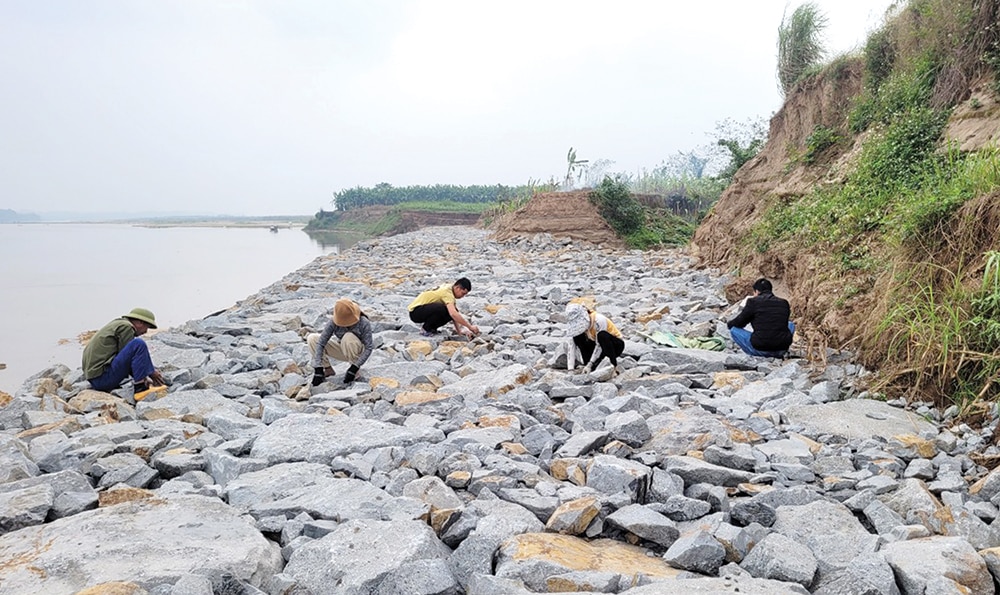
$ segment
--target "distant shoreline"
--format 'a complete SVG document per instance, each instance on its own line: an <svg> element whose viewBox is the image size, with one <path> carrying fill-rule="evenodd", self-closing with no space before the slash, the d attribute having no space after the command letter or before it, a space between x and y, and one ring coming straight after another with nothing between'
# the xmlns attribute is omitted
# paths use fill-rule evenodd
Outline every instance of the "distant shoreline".
<svg viewBox="0 0 1000 595"><path fill-rule="evenodd" d="M209 218L186 219L181 218L147 219L68 221L47 221L13 222L8 224L15 225L78 225L82 224L93 225L125 225L149 228L191 227L232 228L253 228L302 229L312 217L302 216L264 218L243 218L236 217L215 219Z"/></svg>

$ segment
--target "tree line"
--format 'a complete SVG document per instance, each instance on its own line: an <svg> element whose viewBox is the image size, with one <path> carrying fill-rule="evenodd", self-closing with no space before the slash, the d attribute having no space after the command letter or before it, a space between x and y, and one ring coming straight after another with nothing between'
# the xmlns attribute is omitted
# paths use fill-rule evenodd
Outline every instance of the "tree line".
<svg viewBox="0 0 1000 595"><path fill-rule="evenodd" d="M407 202L430 202L487 203L501 202L517 196L525 191L525 186L485 185L475 185L467 186L438 184L431 186L413 186L395 187L388 183L380 183L373 187L357 187L343 190L333 193L332 202L335 211L347 211L364 207L379 205L389 206Z"/></svg>

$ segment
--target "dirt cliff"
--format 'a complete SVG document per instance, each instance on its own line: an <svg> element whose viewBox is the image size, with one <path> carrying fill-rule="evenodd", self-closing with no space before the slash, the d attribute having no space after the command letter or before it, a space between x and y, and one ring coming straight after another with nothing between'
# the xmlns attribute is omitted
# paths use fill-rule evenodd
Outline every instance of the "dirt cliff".
<svg viewBox="0 0 1000 595"><path fill-rule="evenodd" d="M747 294L753 279L764 276L774 280L777 294L789 298L802 332L800 337L811 345L852 346L861 325L871 323L868 319L880 293L873 289L880 281L869 271L854 272L831 266L827 255L819 248L773 248L759 252L749 232L771 206L810 194L820 185L841 183L855 165L866 135L854 136L848 131L848 114L862 84L862 60L848 60L790 93L780 111L771 120L768 141L759 154L742 168L698 228L692 241L692 251L704 266L719 267L737 274L737 279L726 291L732 302ZM945 132L946 142L955 142L964 151L976 150L1000 141L1000 105L987 80L971 86L970 96L953 110ZM848 142L839 143L807 165L803 158L809 138L818 125L833 130ZM873 256L889 257L878 247L874 247Z"/></svg>
<svg viewBox="0 0 1000 595"><path fill-rule="evenodd" d="M598 212L597 207L589 201L590 189L581 191L544 193L536 195L524 206L494 223L491 227L496 230L495 235L501 241L519 235L531 235L539 233L548 233L556 237L570 238L613 247L622 247L623 243Z"/></svg>

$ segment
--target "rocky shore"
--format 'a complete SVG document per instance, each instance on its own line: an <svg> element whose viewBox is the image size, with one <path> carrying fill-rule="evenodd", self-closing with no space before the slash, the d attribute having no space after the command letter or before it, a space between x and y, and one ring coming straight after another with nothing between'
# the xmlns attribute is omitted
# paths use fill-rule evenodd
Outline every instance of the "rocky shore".
<svg viewBox="0 0 1000 595"><path fill-rule="evenodd" d="M88 390L80 369L53 368L34 376L0 409L0 594L270 594L493 595L563 592L650 594L839 594L993 593L1000 570L1000 472L985 467L998 453L990 443L997 416L982 430L951 422L952 412L868 399L854 387L865 371L834 352L820 369L805 359L764 360L737 353L668 348L642 339L657 330L683 335L725 334L724 276L699 269L681 252L629 253L541 235L497 243L482 230L448 226L367 242L343 253L323 256L225 312L150 336L150 350L171 386L160 399L135 403L128 387L111 394ZM305 334L320 331L338 297L357 300L374 324L377 349L352 385L343 385L344 363L333 380L312 388ZM628 339L616 376L608 365L588 374L567 372L561 314L569 298L592 298ZM424 288L468 276L474 288L458 305L484 333L473 340L447 336L423 337L405 315L407 303Z"/></svg>

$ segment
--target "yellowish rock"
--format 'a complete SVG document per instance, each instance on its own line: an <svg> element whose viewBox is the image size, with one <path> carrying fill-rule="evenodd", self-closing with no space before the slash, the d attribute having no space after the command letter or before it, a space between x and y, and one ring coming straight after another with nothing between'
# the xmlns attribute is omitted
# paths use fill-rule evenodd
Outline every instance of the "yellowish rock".
<svg viewBox="0 0 1000 595"><path fill-rule="evenodd" d="M109 393L90 389L86 389L71 398L70 398L65 409L66 413L72 413L79 412L86 413L100 409L105 405L114 405L125 404L124 400Z"/></svg>
<svg viewBox="0 0 1000 595"><path fill-rule="evenodd" d="M509 442L502 442L500 445L505 451L511 454L527 454L527 449L523 445L519 443Z"/></svg>
<svg viewBox="0 0 1000 595"><path fill-rule="evenodd" d="M565 568L565 572L582 571L610 572L628 576L643 575L660 578L676 578L682 571L673 568L660 557L648 555L647 550L608 539L589 541L573 536L550 533L524 533L506 540L500 547L498 565L502 565L507 561L531 560Z"/></svg>
<svg viewBox="0 0 1000 595"><path fill-rule="evenodd" d="M55 431L59 431L68 435L80 430L84 429L76 417L71 417L59 421L34 427L23 431L17 434L17 438L25 441L29 441L34 438Z"/></svg>
<svg viewBox="0 0 1000 595"><path fill-rule="evenodd" d="M596 497L589 496L562 503L552 514L545 525L547 530L559 533L573 535L583 534L587 528L600 511L600 505Z"/></svg>
<svg viewBox="0 0 1000 595"><path fill-rule="evenodd" d="M495 315L498 311L504 307L503 305L497 305L489 304L484 307L485 310L491 314Z"/></svg>
<svg viewBox="0 0 1000 595"><path fill-rule="evenodd" d="M460 509L432 509L430 516L430 525L434 530L436 534L440 535L451 525L455 522L460 515Z"/></svg>
<svg viewBox="0 0 1000 595"><path fill-rule="evenodd" d="M444 400L452 397L452 395L430 391L424 391L405 391L396 395L394 403L398 406L408 406Z"/></svg>
<svg viewBox="0 0 1000 595"><path fill-rule="evenodd" d="M128 502L132 502L141 500L154 499L155 495L152 491L144 489L131 487L122 487L98 493L98 507L106 507Z"/></svg>
<svg viewBox="0 0 1000 595"><path fill-rule="evenodd" d="M384 386L392 389L399 388L399 381L395 379L391 378L381 377L372 377L369 381L369 385L372 389L376 389L380 386Z"/></svg>
<svg viewBox="0 0 1000 595"><path fill-rule="evenodd" d="M736 372L730 372L725 371L721 372L716 372L713 376L713 383L711 388L716 390L729 387L736 389L743 388L746 384L746 380L742 373Z"/></svg>
<svg viewBox="0 0 1000 595"><path fill-rule="evenodd" d="M764 484L742 483L738 483L737 488L741 493L749 495L754 495L771 491L776 489L772 486Z"/></svg>
<svg viewBox="0 0 1000 595"><path fill-rule="evenodd" d="M889 443L894 443L903 448L910 450L915 456L915 458L933 459L939 451L933 441L927 440L915 435L909 434L903 435L896 435L891 438Z"/></svg>
<svg viewBox="0 0 1000 595"><path fill-rule="evenodd" d="M515 429L520 429L520 420L516 416L510 415L498 415L496 416L482 416L477 419L477 425L480 427L501 427Z"/></svg>
<svg viewBox="0 0 1000 595"><path fill-rule="evenodd" d="M471 481L471 473L466 471L453 471L446 476L444 480L446 485L453 488L464 488L468 486Z"/></svg>
<svg viewBox="0 0 1000 595"><path fill-rule="evenodd" d="M416 340L410 342L407 346L408 353L415 359L418 355L426 357L430 355L433 351L433 347L430 342L423 340Z"/></svg>
<svg viewBox="0 0 1000 595"><path fill-rule="evenodd" d="M75 595L147 595L148 591L139 585L131 582L114 581L102 583L88 587L76 593Z"/></svg>

